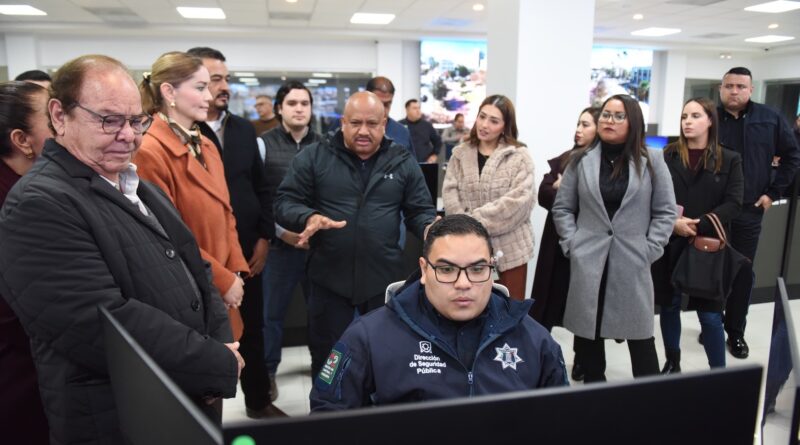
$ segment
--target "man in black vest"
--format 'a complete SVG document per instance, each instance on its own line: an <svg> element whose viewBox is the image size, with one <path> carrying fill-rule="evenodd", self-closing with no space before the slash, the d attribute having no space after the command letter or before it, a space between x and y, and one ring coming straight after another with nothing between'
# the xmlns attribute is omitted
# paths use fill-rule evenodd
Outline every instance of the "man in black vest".
<svg viewBox="0 0 800 445"><path fill-rule="evenodd" d="M274 236L274 223L271 199L269 194L254 127L248 120L232 114L227 110L230 93L228 83L230 76L222 53L212 48L198 47L188 50L189 54L201 58L210 75L209 89L211 93L207 121L199 123L202 134L213 141L221 154L242 250L248 261L251 273L245 280L245 294L240 308L244 324L244 331L241 340L240 352L248 365L241 375L241 383L248 417L258 418L277 414L277 409L270 404L268 375L264 361L262 280L260 274L265 264L269 246L268 240Z"/></svg>
<svg viewBox="0 0 800 445"><path fill-rule="evenodd" d="M271 395L273 402L278 395L275 377L280 362L284 320L295 289L299 283L302 288L304 295L308 297L308 282L306 272L307 246L298 245L299 234L276 225L276 235L271 244L270 254L263 275L265 314L265 325L264 334L266 366L270 376ZM321 137L311 129L313 98L311 91L300 82L292 80L285 83L279 88L275 97L275 110L280 125L259 136L265 145L265 164L267 180L270 196L274 196L275 192L288 171L295 156L308 146L319 141Z"/></svg>

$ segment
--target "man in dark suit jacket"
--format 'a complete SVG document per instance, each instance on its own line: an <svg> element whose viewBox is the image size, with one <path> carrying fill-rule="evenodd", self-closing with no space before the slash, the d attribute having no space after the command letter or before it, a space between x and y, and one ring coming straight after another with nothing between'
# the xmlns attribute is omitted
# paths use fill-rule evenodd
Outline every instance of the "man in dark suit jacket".
<svg viewBox="0 0 800 445"><path fill-rule="evenodd" d="M258 418L273 414L274 410L270 402L270 386L264 358L262 281L261 274L268 253L269 241L274 235L274 224L271 200L268 190L254 126L247 120L227 111L230 94L228 83L230 77L223 53L211 48L198 47L190 49L188 53L201 58L210 75L209 89L213 98L209 102L208 120L200 124L201 132L215 143L223 159L224 167L241 246L251 271L250 277L246 277L244 289L245 293L241 308L244 327L240 351L248 365L241 377L247 413L250 418Z"/></svg>

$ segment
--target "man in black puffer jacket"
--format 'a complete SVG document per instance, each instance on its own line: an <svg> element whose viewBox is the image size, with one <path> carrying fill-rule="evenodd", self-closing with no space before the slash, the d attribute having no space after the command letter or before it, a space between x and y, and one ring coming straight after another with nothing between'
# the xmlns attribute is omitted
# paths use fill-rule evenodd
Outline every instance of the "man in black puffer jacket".
<svg viewBox="0 0 800 445"><path fill-rule="evenodd" d="M275 210L277 223L291 231L301 232L299 244L310 243L308 277L310 281L309 310L310 347L312 354L312 374L319 371L327 354L357 312L362 314L383 304L383 292L386 284L402 278L401 264L402 252L398 244L401 210L408 229L422 239L425 227L436 218L433 202L418 164L408 151L384 137L386 119L382 103L373 93L359 92L350 97L345 107L341 129L320 143L308 147L298 154L277 192Z"/></svg>

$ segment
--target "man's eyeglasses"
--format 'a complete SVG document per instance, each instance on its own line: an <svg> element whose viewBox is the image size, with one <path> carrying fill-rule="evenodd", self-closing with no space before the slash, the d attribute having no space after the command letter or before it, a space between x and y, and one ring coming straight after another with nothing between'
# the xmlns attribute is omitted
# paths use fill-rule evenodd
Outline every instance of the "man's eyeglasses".
<svg viewBox="0 0 800 445"><path fill-rule="evenodd" d="M625 113L619 113L601 112L599 119L601 121L606 121L614 123L622 123L627 117Z"/></svg>
<svg viewBox="0 0 800 445"><path fill-rule="evenodd" d="M494 266L487 264L477 264L464 267L460 267L453 265L443 265L435 266L425 257L427 263L434 271L436 279L441 283L447 284L456 282L460 277L461 272L464 271L468 280L473 283L479 283L488 281L491 277Z"/></svg>
<svg viewBox="0 0 800 445"><path fill-rule="evenodd" d="M118 114L102 115L85 107L76 102L76 106L86 111L101 120L103 131L107 134L116 134L124 128L127 121L135 134L142 134L149 128L153 121L153 117L145 113L139 115L129 116Z"/></svg>

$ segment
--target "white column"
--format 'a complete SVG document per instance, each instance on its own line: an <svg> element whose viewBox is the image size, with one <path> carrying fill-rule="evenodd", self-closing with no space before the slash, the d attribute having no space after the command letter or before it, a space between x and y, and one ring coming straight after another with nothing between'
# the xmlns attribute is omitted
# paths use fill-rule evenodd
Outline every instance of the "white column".
<svg viewBox="0 0 800 445"><path fill-rule="evenodd" d="M37 48L36 39L33 35L15 34L5 34L5 48L9 79L12 79L21 73L30 70L39 69L37 62Z"/></svg>
<svg viewBox="0 0 800 445"><path fill-rule="evenodd" d="M658 134L668 136L676 136L680 134L680 117L684 99L687 68L687 54L679 51L654 52L652 84L657 87L657 95L651 103L651 116L655 110L655 121L659 126Z"/></svg>
<svg viewBox="0 0 800 445"><path fill-rule="evenodd" d="M419 42L396 40L378 40L377 45L377 61L375 75L388 77L394 85L396 90L390 116L398 120L405 117L404 102L411 98L419 98ZM415 43L417 47L415 52L413 48Z"/></svg>
<svg viewBox="0 0 800 445"><path fill-rule="evenodd" d="M575 0L567 2L548 2L545 8L541 3L527 0L488 0L487 95L503 94L511 98L516 107L520 140L527 144L535 165L537 186L549 168L547 160L557 156L572 146L573 135L579 112L588 105L595 0ZM532 215L537 251L547 212L538 205ZM527 296L529 296L537 256L529 265Z"/></svg>
<svg viewBox="0 0 800 445"><path fill-rule="evenodd" d="M395 100L393 104L393 110L398 110L399 119L405 118L404 103L407 99L415 98L420 99L420 42L416 40L411 41L407 40L402 42L402 78L397 80L403 84L400 88L402 95L398 94L395 95ZM394 107L395 102L398 107Z"/></svg>

